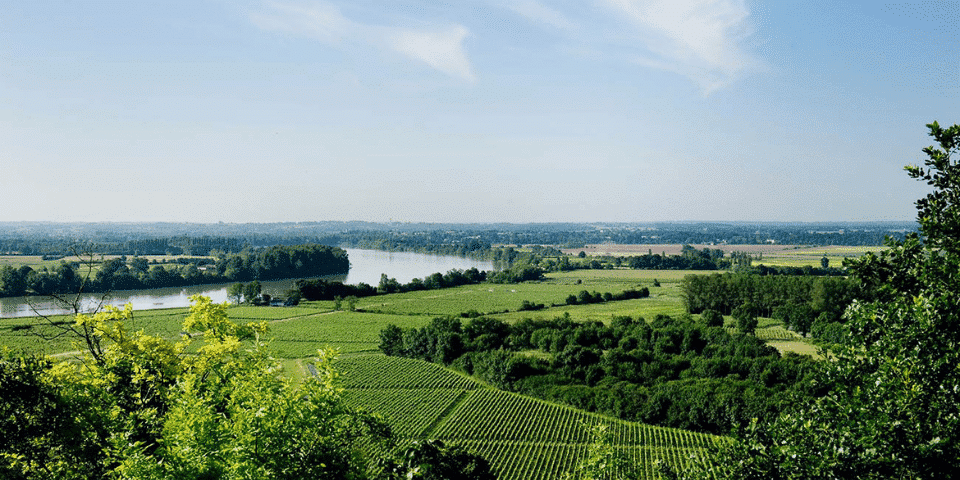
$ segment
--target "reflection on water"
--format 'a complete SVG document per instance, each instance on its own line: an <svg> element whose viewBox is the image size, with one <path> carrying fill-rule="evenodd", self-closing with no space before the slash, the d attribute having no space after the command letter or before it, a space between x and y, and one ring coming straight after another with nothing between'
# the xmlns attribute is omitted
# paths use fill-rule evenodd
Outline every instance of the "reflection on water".
<svg viewBox="0 0 960 480"><path fill-rule="evenodd" d="M422 278L436 272L444 273L452 269L467 269L475 267L481 270L492 270L492 263L459 257L429 255L406 252L386 252L346 248L351 264L350 272L346 275L336 275L321 277L328 280L354 284L364 282L376 287L384 273L402 283L407 283L414 278ZM198 293L209 297L215 302L227 301L226 289L229 284L213 284L207 285L112 292L103 304L121 306L130 302L135 310L181 307L189 306L189 297ZM66 308L45 297L9 297L0 299L0 318L31 316L37 312L44 315L72 313L72 309ZM287 290L294 288L296 280L262 281L263 293L282 297ZM94 310L99 303L101 294L89 294L84 296L81 302L85 311Z"/></svg>

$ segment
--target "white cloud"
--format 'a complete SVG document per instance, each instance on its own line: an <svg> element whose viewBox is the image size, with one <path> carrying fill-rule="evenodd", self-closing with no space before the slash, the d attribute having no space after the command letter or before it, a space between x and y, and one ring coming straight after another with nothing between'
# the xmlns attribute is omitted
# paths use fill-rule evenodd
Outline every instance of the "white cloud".
<svg viewBox="0 0 960 480"><path fill-rule="evenodd" d="M457 25L441 31L402 30L393 35L391 45L394 50L412 58L417 59L446 74L466 79L471 81L475 79L470 63L463 48L463 41L469 32L465 27Z"/></svg>
<svg viewBox="0 0 960 480"><path fill-rule="evenodd" d="M319 0L308 5L278 2L265 3L263 10L251 12L248 16L258 28L311 38L333 46L351 43L371 45L378 48L399 53L409 58L425 64L447 75L473 81L475 77L462 42L470 33L466 27L457 24L441 27L406 28L397 26L382 26L359 23L346 18L335 5Z"/></svg>
<svg viewBox="0 0 960 480"><path fill-rule="evenodd" d="M557 10L547 7L535 0L522 0L503 4L509 9L531 20L549 25L556 28L564 30L572 30L577 27Z"/></svg>
<svg viewBox="0 0 960 480"><path fill-rule="evenodd" d="M636 27L644 52L635 59L636 63L652 68L672 71L685 76L697 83L704 95L728 85L748 72L759 67L761 63L744 48L744 42L754 32L749 12L743 0L604 0L605 4L611 7Z"/></svg>

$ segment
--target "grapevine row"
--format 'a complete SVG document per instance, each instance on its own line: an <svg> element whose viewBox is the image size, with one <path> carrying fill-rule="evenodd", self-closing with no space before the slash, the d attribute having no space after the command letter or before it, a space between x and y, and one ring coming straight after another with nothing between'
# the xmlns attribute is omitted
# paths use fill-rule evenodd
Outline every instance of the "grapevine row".
<svg viewBox="0 0 960 480"><path fill-rule="evenodd" d="M396 434L402 437L420 437L430 425L434 424L446 411L466 391L451 389L354 389L344 391L343 397L349 403L373 411L380 413L385 416Z"/></svg>
<svg viewBox="0 0 960 480"><path fill-rule="evenodd" d="M475 389L478 384L474 380L450 371L438 365L411 359L374 355L339 359L336 366L342 373L341 377L344 388L358 389L369 388L424 388L428 389L447 388L462 390Z"/></svg>

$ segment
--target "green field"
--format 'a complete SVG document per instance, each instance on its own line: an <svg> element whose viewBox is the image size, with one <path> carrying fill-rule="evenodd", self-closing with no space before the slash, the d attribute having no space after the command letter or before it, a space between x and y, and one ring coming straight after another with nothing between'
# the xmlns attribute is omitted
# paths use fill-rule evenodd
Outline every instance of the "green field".
<svg viewBox="0 0 960 480"><path fill-rule="evenodd" d="M757 265L801 267L805 266L820 267L822 258L827 257L830 267L841 267L844 259L859 257L868 252L877 252L883 248L879 246L828 246L826 247L799 247L774 251L763 252L762 260L755 258L753 263Z"/></svg>
<svg viewBox="0 0 960 480"><path fill-rule="evenodd" d="M88 274L87 265L91 267L90 273L94 274L100 269L102 261L120 258L120 255L96 255L92 258L85 256L68 256L61 259L49 260L43 260L41 255L0 255L0 267L7 265L16 268L27 266L36 271L46 268L51 270L62 262L71 263L75 262L81 265L77 272L81 275ZM169 271L182 265L176 262L180 258L194 259L199 258L208 258L215 261L214 257L204 256L170 255L146 255L138 257L151 262L159 262L150 264L151 269L154 265L160 265ZM128 260L135 256L127 256Z"/></svg>
<svg viewBox="0 0 960 480"><path fill-rule="evenodd" d="M566 298L582 291L605 293L618 293L628 289L649 288L653 301L641 300L655 305L648 308L644 303L636 303L627 309L635 309L640 315L645 310L678 314L681 308L679 282L685 275L703 273L699 271L671 271L625 270L586 270L548 274L543 282L527 282L519 284L491 284L471 285L448 289L410 292L385 296L360 299L356 307L371 312L399 315L455 315L472 310L485 314L499 314L516 312L524 300L537 304L566 306ZM542 315L562 315L564 310L552 308L538 313ZM502 317L509 320L538 312L522 312L518 315ZM659 280L661 287L653 287L654 280ZM613 307L613 311L622 311L621 307Z"/></svg>
<svg viewBox="0 0 960 480"><path fill-rule="evenodd" d="M494 389L441 366L420 361L383 356L378 350L380 330L392 323L403 328L426 326L433 317L476 310L512 323L524 318L551 318L568 314L574 319L608 321L615 315L641 316L651 321L657 314L678 315L684 313L679 283L690 271L582 270L547 275L546 281L507 285L484 284L363 298L357 304L358 311L333 311L333 302L308 302L296 307L231 306L227 313L236 322L268 321L270 328L267 340L276 357L281 358L287 375L297 379L309 375L309 364L317 349L329 347L339 349L338 367L345 398L354 405L385 414L401 439L436 438L468 447L490 459L503 479L553 479L572 469L585 454L591 441L590 428L597 423L607 425L617 449L653 479L656 459L681 468L717 437L622 421ZM54 331L35 318L0 319L0 344L25 351L56 355L81 350L67 337L45 342L36 333ZM188 308L138 311L128 326L172 340L179 338L181 324ZM782 350L816 355L816 347L771 319L761 319L757 335ZM565 305L565 298L582 290L615 293L638 287L650 288L650 298L581 305ZM517 311L523 300L548 305L541 311ZM53 321L72 322L70 317L55 317ZM725 318L728 328L734 329L732 319Z"/></svg>
<svg viewBox="0 0 960 480"><path fill-rule="evenodd" d="M379 332L391 323L405 328L423 326L436 316L457 315L472 310L512 323L523 319L554 318L568 314L575 320L609 322L613 316L643 317L649 321L659 314L675 316L684 313L679 282L686 275L710 272L633 270L582 270L547 274L545 281L506 285L494 284L470 285L447 289L419 291L363 298L357 302L357 312L333 311L333 301L306 302L296 307L258 307L243 305L230 307L229 315L236 322L268 321L271 331L268 340L277 356L285 358L306 358L322 347L337 347L343 354L378 352ZM76 350L67 336L45 342L37 333L53 334L57 331L40 320L29 318L0 319L0 344L23 351L52 354ZM129 327L172 340L178 337L182 320L188 312L187 308L137 311ZM648 298L583 305L565 305L566 297L583 291L616 293L641 286L651 290ZM801 340L795 337L784 337L778 321L761 318L757 335L766 340ZM534 311L519 311L523 300L545 304L546 308ZM50 319L57 322L72 322L72 317L58 316ZM776 332L767 333L767 328L780 328ZM732 327L732 319L726 318L727 325Z"/></svg>

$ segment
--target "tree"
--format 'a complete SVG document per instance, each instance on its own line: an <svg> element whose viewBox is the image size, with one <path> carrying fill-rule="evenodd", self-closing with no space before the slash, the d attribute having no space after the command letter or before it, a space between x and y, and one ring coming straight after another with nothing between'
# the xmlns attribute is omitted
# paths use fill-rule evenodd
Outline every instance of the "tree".
<svg viewBox="0 0 960 480"><path fill-rule="evenodd" d="M752 304L748 303L744 303L732 311L732 316L736 322L738 330L742 334L754 334L758 324L757 317Z"/></svg>
<svg viewBox="0 0 960 480"><path fill-rule="evenodd" d="M398 356L403 355L403 330L398 326L394 324L390 324L379 333L380 341L379 348L385 355L392 356Z"/></svg>
<svg viewBox="0 0 960 480"><path fill-rule="evenodd" d="M346 302L348 311L352 311L350 312L356 311L356 306L358 299L359 298L354 295L349 295L344 299Z"/></svg>
<svg viewBox="0 0 960 480"><path fill-rule="evenodd" d="M821 268L826 269L829 267L829 259L825 256L821 258L820 262Z"/></svg>
<svg viewBox="0 0 960 480"><path fill-rule="evenodd" d="M723 318L721 314L715 310L707 309L700 313L701 319L704 324L709 327L722 327L724 322Z"/></svg>
<svg viewBox="0 0 960 480"><path fill-rule="evenodd" d="M75 323L89 327L99 347L78 359L54 364L34 359L3 359L0 363L0 420L4 434L0 440L0 474L5 478L122 478L155 479L190 478L298 479L302 478L335 479L363 478L367 464L358 443L386 439L389 431L379 419L347 407L333 383L332 352L318 351L314 376L300 382L283 377L281 364L270 355L260 338L266 331L266 322L239 325L227 319L227 304L213 304L208 297L194 296L190 315L183 321L183 331L190 333L175 343L125 328L134 313L128 304L123 310L109 307L93 315L78 315Z"/></svg>
<svg viewBox="0 0 960 480"><path fill-rule="evenodd" d="M259 281L255 280L244 286L244 301L248 303L255 303L262 291L262 287Z"/></svg>
<svg viewBox="0 0 960 480"><path fill-rule="evenodd" d="M419 479L424 480L447 480L451 479L474 480L495 480L495 476L488 461L482 457L471 453L461 446L447 446L440 440L414 441L395 458L383 463L378 479L385 480Z"/></svg>
<svg viewBox="0 0 960 480"><path fill-rule="evenodd" d="M302 296L301 292L297 289L288 289L285 294L286 299L284 303L285 306L295 306L299 305L302 300Z"/></svg>
<svg viewBox="0 0 960 480"><path fill-rule="evenodd" d="M877 301L853 303L844 314L846 321L842 344L830 355L831 361L821 362L813 386L821 395L813 402L797 404L771 423L754 423L736 440L719 449L712 474L718 478L953 478L960 469L960 277L955 273L960 270L960 166L955 158L960 140L960 124L944 129L935 122L927 126L938 145L925 148L925 167L907 166L908 175L933 187L933 192L917 201L919 234L909 234L903 241L888 239L880 255L869 254L845 264L866 288L876 291Z"/></svg>
<svg viewBox="0 0 960 480"><path fill-rule="evenodd" d="M226 291L228 299L232 301L238 306L241 302L244 294L245 288L244 284L239 282L229 285Z"/></svg>

